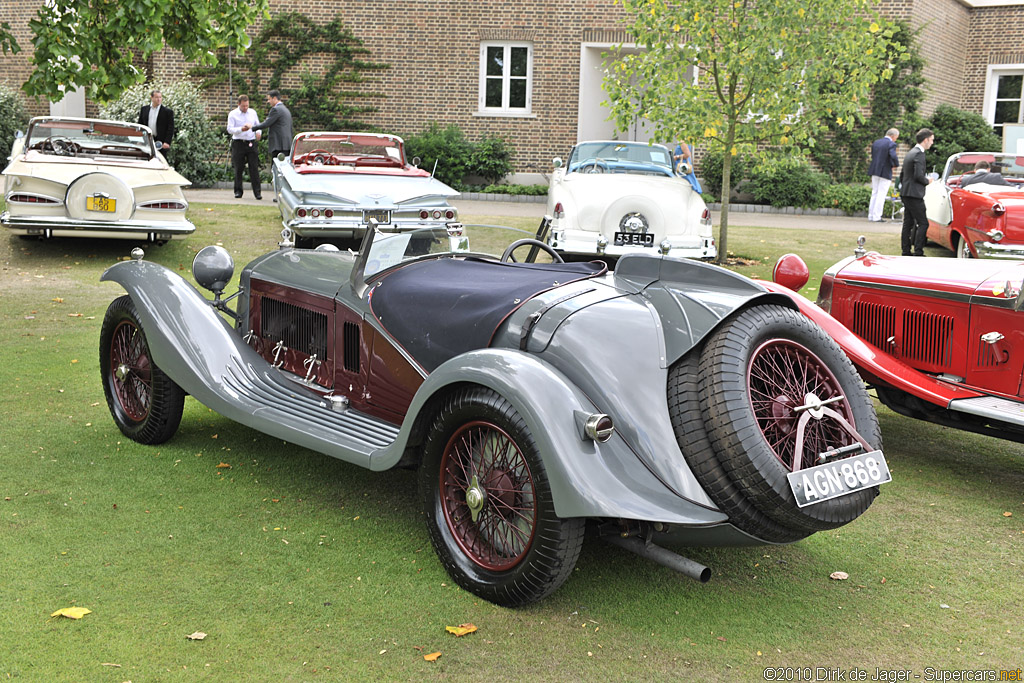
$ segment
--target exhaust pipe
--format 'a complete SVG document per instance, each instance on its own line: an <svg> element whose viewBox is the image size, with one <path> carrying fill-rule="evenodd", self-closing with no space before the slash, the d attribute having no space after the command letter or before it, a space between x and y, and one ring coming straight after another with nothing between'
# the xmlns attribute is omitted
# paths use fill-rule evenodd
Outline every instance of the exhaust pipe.
<svg viewBox="0 0 1024 683"><path fill-rule="evenodd" d="M711 577L711 571L708 567L665 548L645 542L638 538L633 537L608 536L605 540L636 554L680 573L701 583L707 583Z"/></svg>

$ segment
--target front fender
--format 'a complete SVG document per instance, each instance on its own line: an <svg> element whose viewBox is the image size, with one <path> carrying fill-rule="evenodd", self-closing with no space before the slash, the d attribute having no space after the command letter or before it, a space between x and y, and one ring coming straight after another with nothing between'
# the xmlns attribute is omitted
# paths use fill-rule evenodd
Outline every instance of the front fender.
<svg viewBox="0 0 1024 683"><path fill-rule="evenodd" d="M837 342L866 382L895 388L935 405L947 408L951 400L981 396L978 392L939 381L882 352L864 341L824 310L801 295L773 282L761 281L762 285L771 290L787 296L796 304L801 313L817 324Z"/></svg>
<svg viewBox="0 0 1024 683"><path fill-rule="evenodd" d="M415 418L421 411L432 409L428 401L439 393L457 385L472 384L490 388L510 402L527 423L539 449L552 489L556 512L561 517L611 517L700 526L718 524L728 520L723 513L697 505L674 494L647 470L618 434L603 444L582 437L577 427L574 411L599 412L592 402L557 369L532 355L520 351L500 349L484 349L463 354L444 363L429 375L416 394L398 440L403 443L408 440ZM372 464L375 469L385 469L394 465L398 454L393 452L391 461L375 459Z"/></svg>

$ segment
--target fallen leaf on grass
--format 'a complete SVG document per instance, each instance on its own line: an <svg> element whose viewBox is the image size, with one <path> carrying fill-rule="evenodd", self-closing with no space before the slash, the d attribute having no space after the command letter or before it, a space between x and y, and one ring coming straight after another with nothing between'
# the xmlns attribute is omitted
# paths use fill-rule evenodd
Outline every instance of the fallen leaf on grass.
<svg viewBox="0 0 1024 683"><path fill-rule="evenodd" d="M226 468L231 468L231 465L227 463L221 462L216 467L221 469Z"/></svg>
<svg viewBox="0 0 1024 683"><path fill-rule="evenodd" d="M465 623L456 627L454 626L446 626L446 631L453 634L458 637L460 637L477 631L477 627L471 623Z"/></svg>
<svg viewBox="0 0 1024 683"><path fill-rule="evenodd" d="M427 654L422 657L427 661L432 662L437 660L442 654L441 652L436 652Z"/></svg>
<svg viewBox="0 0 1024 683"><path fill-rule="evenodd" d="M91 610L83 607L68 607L56 611L51 614L51 617L56 617L61 616L73 619L80 619L85 615L91 613Z"/></svg>
<svg viewBox="0 0 1024 683"><path fill-rule="evenodd" d="M72 313L68 314L68 317L83 317L83 314L79 313Z"/></svg>
<svg viewBox="0 0 1024 683"><path fill-rule="evenodd" d="M1004 512L1003 515L1005 517L1012 517L1012 512L1006 511L1008 512Z"/></svg>
<svg viewBox="0 0 1024 683"><path fill-rule="evenodd" d="M837 571L830 574L829 578L833 580L847 580L849 577L848 573L841 571Z"/></svg>
<svg viewBox="0 0 1024 683"><path fill-rule="evenodd" d="M202 640L206 638L207 634L203 632L197 631L193 633L186 636L187 639L192 640Z"/></svg>
<svg viewBox="0 0 1024 683"><path fill-rule="evenodd" d="M122 668L122 665L115 663L101 663L101 666L113 667L118 668Z"/></svg>
<svg viewBox="0 0 1024 683"><path fill-rule="evenodd" d="M64 299L61 297L56 297L51 299L52 302L57 303L63 303Z"/></svg>
<svg viewBox="0 0 1024 683"><path fill-rule="evenodd" d="M724 637L719 636L718 638L717 636L717 640L723 642L727 642L727 639Z"/></svg>

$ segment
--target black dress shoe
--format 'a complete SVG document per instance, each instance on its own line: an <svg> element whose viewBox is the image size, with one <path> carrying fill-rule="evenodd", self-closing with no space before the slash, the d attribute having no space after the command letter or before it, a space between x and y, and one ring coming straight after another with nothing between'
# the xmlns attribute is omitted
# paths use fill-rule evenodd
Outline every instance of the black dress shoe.
<svg viewBox="0 0 1024 683"><path fill-rule="evenodd" d="M918 257L923 257L926 255L922 252L920 253L914 253L913 256Z"/></svg>
<svg viewBox="0 0 1024 683"><path fill-rule="evenodd" d="M276 197L272 199L273 203L277 203L278 201L278 199Z"/></svg>
<svg viewBox="0 0 1024 683"><path fill-rule="evenodd" d="M258 195L259 196L255 196L256 201L257 200L261 200L262 198L262 196Z"/></svg>
<svg viewBox="0 0 1024 683"><path fill-rule="evenodd" d="M237 193L233 195L235 196L233 197L238 198L242 198L243 195L241 193Z"/></svg>

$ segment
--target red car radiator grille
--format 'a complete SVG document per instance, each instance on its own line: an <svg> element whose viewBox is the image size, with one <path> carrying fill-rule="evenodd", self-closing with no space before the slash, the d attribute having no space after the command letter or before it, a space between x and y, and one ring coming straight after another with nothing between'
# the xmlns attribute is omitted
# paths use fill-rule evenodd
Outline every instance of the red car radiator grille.
<svg viewBox="0 0 1024 683"><path fill-rule="evenodd" d="M941 370L949 367L952 357L953 335L953 317L914 310L904 310L902 325L903 325L901 351L904 359L915 360Z"/></svg>
<svg viewBox="0 0 1024 683"><path fill-rule="evenodd" d="M891 351L891 345L888 340L895 336L896 312L895 307L868 301L854 301L853 322L852 331L858 336L877 347L887 351Z"/></svg>

